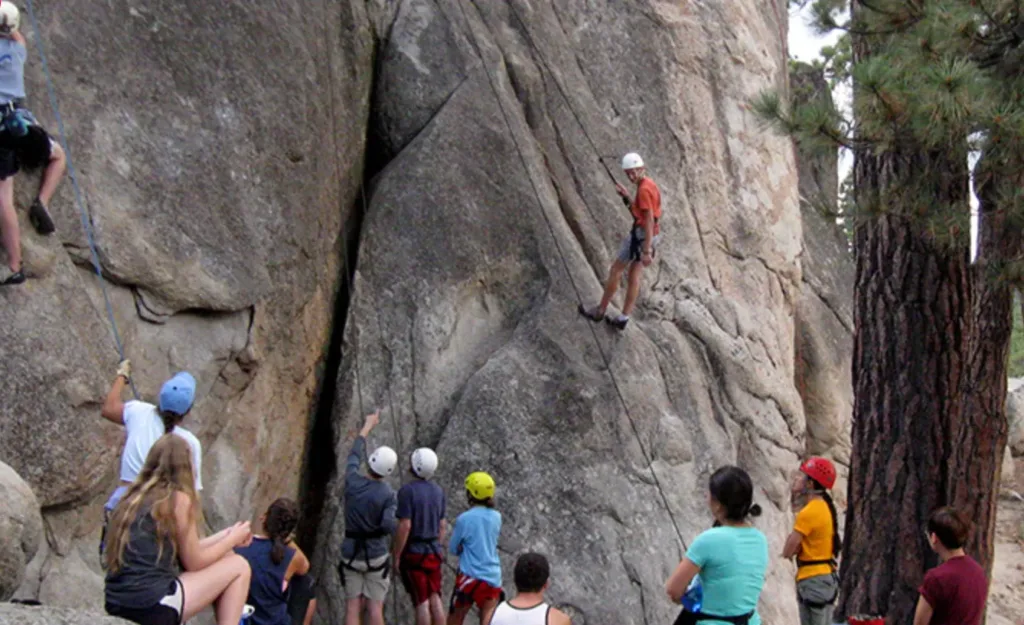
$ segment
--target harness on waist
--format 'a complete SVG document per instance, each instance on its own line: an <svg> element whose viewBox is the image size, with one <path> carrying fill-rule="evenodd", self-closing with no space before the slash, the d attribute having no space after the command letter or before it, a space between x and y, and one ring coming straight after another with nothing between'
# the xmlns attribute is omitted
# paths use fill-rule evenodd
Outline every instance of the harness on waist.
<svg viewBox="0 0 1024 625"><path fill-rule="evenodd" d="M431 545L430 553L422 555L434 555L439 558L443 563L444 557L440 551L436 543L438 539L437 535L431 537L409 537L407 541L407 546L413 544L427 544ZM425 567L420 563L412 563L404 560L403 568L410 570L414 570L426 572L431 571Z"/></svg>
<svg viewBox="0 0 1024 625"><path fill-rule="evenodd" d="M345 538L352 539L355 543L353 550L353 556L346 562L344 557L339 561L337 569L341 586L345 587L345 569L349 570L368 573L383 571L382 579L387 579L391 566L390 552L388 552L384 562L377 566L371 566L366 544L368 540L383 538L391 535L382 529L378 529L370 532L363 532L345 529ZM352 565L360 551L362 551L366 568L365 571L357 568Z"/></svg>
<svg viewBox="0 0 1024 625"><path fill-rule="evenodd" d="M734 616L723 616L702 612L694 612L684 609L677 618L674 625L695 625L700 621L713 620L727 622L736 625L748 625L754 614L753 611L742 615Z"/></svg>
<svg viewBox="0 0 1024 625"><path fill-rule="evenodd" d="M828 559L816 560L797 560L798 568L809 566L822 565L827 564L834 568L838 567L837 566L837 562L833 557Z"/></svg>

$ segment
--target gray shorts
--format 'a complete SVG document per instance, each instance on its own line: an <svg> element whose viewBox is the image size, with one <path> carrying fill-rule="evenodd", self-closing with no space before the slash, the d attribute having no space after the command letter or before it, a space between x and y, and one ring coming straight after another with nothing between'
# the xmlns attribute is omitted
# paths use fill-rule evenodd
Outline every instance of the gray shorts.
<svg viewBox="0 0 1024 625"><path fill-rule="evenodd" d="M797 582L797 589L800 619L801 625L832 625L833 605L837 596L838 580L834 574L828 574L808 578Z"/></svg>
<svg viewBox="0 0 1024 625"><path fill-rule="evenodd" d="M359 557L352 561L349 566L343 567L345 595L347 599L355 599L361 596L373 601L383 602L386 597L390 583L390 564L381 568L388 560L389 556L386 554L369 561L369 568L381 570L368 571L365 558Z"/></svg>
<svg viewBox="0 0 1024 625"><path fill-rule="evenodd" d="M642 245L645 236L645 232L643 228L638 227L632 229L622 242L616 258L619 262L626 264L641 261ZM655 251L662 235L658 234L654 238L652 242L652 252Z"/></svg>

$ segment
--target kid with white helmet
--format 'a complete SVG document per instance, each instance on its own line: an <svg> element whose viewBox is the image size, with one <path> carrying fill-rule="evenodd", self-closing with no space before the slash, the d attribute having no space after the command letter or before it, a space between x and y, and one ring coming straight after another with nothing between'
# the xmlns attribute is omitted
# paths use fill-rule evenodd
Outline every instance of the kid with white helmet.
<svg viewBox="0 0 1024 625"><path fill-rule="evenodd" d="M388 561L390 539L397 526L395 515L396 502L394 490L383 480L392 474L397 464L397 455L393 449L383 446L376 449L368 458L368 476L362 475L359 470L366 451L366 438L379 422L379 411L367 416L363 427L354 442L346 463L344 495L345 539L342 545L342 559L338 566L339 579L345 589L346 599L346 625L359 625L364 610L368 610L370 625L383 625L383 605L389 586L388 574L391 567Z"/></svg>
<svg viewBox="0 0 1024 625"><path fill-rule="evenodd" d="M501 567L497 549L503 517L494 508L495 483L492 477L484 472L475 472L466 477L465 483L467 498L472 507L457 518L450 541L450 553L459 556L459 570L451 598L448 625L462 625L465 616L474 605L479 609L479 623L489 623L498 603L503 600Z"/></svg>
<svg viewBox="0 0 1024 625"><path fill-rule="evenodd" d="M62 147L52 140L25 105L24 67L28 54L25 39L19 31L20 15L17 6L8 0L3 0L0 4L0 234L8 263L6 267L0 267L0 286L19 284L25 281L21 258L20 229L15 211L13 195L13 177L21 167L30 168L45 167L37 197L29 209L29 219L40 234L49 235L55 230L47 206L65 171L65 157Z"/></svg>
<svg viewBox="0 0 1024 625"><path fill-rule="evenodd" d="M446 497L440 486L431 480L438 466L437 454L429 448L419 448L411 455L410 472L414 479L399 490L398 495L397 517L399 521L393 548L393 559L403 585L409 593L413 601L416 617L416 625L444 625L446 616L441 596L443 554L441 546L446 532Z"/></svg>
<svg viewBox="0 0 1024 625"><path fill-rule="evenodd" d="M616 190L630 210L634 220L630 232L621 244L619 252L611 267L601 301L596 307L588 309L581 303L578 310L584 316L596 323L604 319L619 330L625 329L639 293L642 268L650 265L653 261L656 246L660 239L661 198L659 188L646 174L643 160L638 153L628 153L623 157L622 167L630 181L636 185L637 189L635 198L631 198L626 188L616 183ZM618 288L623 271L629 268L627 293L621 313L613 317L604 315Z"/></svg>

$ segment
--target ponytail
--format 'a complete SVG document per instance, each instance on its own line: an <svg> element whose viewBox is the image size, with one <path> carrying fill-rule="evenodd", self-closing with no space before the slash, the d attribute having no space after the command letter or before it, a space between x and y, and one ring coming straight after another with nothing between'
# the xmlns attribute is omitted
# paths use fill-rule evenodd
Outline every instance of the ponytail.
<svg viewBox="0 0 1024 625"><path fill-rule="evenodd" d="M163 423L165 430L165 434L171 433L174 429L183 419L183 415L178 415L175 413L164 410L158 410L159 415Z"/></svg>
<svg viewBox="0 0 1024 625"><path fill-rule="evenodd" d="M814 488L815 492L823 498L829 509L832 519L833 532L832 551L834 557L838 557L842 548L842 540L838 528L838 514L833 501L830 495L823 485L808 476L808 480Z"/></svg>
<svg viewBox="0 0 1024 625"><path fill-rule="evenodd" d="M297 524L298 516L297 504L293 500L286 498L279 498L273 502L267 511L264 528L273 543L270 555L271 561L278 566L284 559L288 541Z"/></svg>

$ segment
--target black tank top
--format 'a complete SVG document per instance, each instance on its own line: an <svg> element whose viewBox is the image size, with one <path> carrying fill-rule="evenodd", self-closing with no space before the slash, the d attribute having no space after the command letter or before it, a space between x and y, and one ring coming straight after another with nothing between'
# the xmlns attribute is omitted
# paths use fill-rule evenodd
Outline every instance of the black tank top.
<svg viewBox="0 0 1024 625"><path fill-rule="evenodd" d="M158 541L156 533L156 524L151 515L149 505L144 504L131 526L129 540L124 549L121 568L115 573L108 572L105 582L105 600L107 604L125 608L146 609L157 605L161 599L170 593L178 574L179 569L170 538L166 537Z"/></svg>

